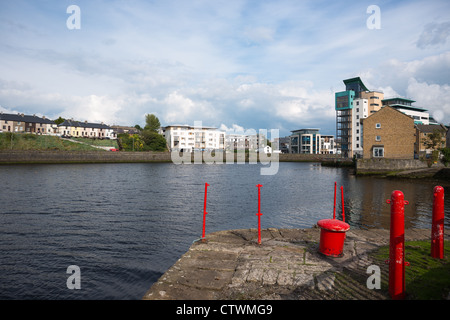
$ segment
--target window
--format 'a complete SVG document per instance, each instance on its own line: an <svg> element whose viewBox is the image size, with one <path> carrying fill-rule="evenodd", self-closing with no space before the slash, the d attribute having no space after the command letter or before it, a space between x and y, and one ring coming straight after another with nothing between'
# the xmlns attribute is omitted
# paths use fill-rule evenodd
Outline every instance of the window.
<svg viewBox="0 0 450 320"><path fill-rule="evenodd" d="M376 128L381 128L381 124L380 123L376 123Z"/></svg>
<svg viewBox="0 0 450 320"><path fill-rule="evenodd" d="M384 147L374 147L373 150L373 157L384 157Z"/></svg>
<svg viewBox="0 0 450 320"><path fill-rule="evenodd" d="M377 141L381 141L381 136L376 136L375 139Z"/></svg>

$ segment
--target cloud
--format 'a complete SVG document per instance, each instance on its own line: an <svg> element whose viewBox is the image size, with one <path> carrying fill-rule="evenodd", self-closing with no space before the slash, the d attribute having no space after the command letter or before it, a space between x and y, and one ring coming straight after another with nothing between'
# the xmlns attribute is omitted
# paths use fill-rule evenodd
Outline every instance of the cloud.
<svg viewBox="0 0 450 320"><path fill-rule="evenodd" d="M436 121L446 124L450 124L450 86L448 85L429 84L424 82L420 82L413 78L412 77L409 81L408 87L406 91L408 95L412 96L418 106L428 109L430 113Z"/></svg>
<svg viewBox="0 0 450 320"><path fill-rule="evenodd" d="M439 23L433 22L429 23L424 26L422 33L421 33L417 42L417 47L422 49L426 48L430 46L436 46L446 44L447 40L450 35L450 21Z"/></svg>

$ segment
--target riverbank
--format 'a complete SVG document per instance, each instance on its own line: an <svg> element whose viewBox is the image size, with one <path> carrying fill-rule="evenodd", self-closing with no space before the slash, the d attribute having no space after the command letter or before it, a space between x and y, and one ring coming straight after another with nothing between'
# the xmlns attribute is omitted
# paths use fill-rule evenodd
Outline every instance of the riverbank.
<svg viewBox="0 0 450 320"><path fill-rule="evenodd" d="M46 164L69 163L118 163L173 162L171 152L115 152L98 149L94 151L61 151L39 150L0 150L0 164L26 164L41 163ZM336 158L331 155L288 154L278 154L265 157L263 161L296 162L332 162ZM196 154L191 154L191 163L200 163L211 160L217 163L228 163L229 154L224 153L222 158L210 158L210 153L203 153L198 161ZM234 162L241 162L242 154L234 154ZM254 159L249 157L249 153L245 154L244 162L255 161ZM181 161L181 156L175 160ZM259 156L255 160L260 162Z"/></svg>
<svg viewBox="0 0 450 320"><path fill-rule="evenodd" d="M269 228L262 231L262 245L257 244L257 229L228 230L208 234L203 241L199 240L192 244L188 251L154 283L144 296L143 300L310 300L383 300L390 299L385 283L388 275L388 266L371 254L380 248L389 244L389 230L382 229L360 230L350 229L346 234L343 256L334 259L319 253L320 228L302 229L281 229ZM367 289L367 280L370 275L366 272L372 264L381 268L382 289ZM430 240L430 229L411 229L405 231L405 241L422 240ZM450 231L445 229L445 241L450 240ZM407 299L414 299L407 291ZM446 290L444 299L450 298Z"/></svg>

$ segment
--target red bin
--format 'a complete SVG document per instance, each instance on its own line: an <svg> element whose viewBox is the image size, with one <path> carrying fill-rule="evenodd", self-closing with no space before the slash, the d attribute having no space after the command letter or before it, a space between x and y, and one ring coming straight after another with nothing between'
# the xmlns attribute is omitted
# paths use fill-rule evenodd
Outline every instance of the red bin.
<svg viewBox="0 0 450 320"><path fill-rule="evenodd" d="M321 228L320 241L320 245L319 249L322 254L329 256L335 257L339 257L343 255L343 249L344 243L346 236L345 232L350 229L350 225L342 221L335 219L324 219L318 221L317 225Z"/></svg>

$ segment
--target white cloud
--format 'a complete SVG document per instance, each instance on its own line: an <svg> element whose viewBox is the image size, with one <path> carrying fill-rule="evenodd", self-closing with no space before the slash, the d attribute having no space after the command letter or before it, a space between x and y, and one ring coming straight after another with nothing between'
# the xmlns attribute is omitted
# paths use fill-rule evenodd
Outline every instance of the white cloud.
<svg viewBox="0 0 450 320"><path fill-rule="evenodd" d="M415 79L411 77L407 90L408 95L412 96L416 102L417 105L424 108L429 110L430 114L434 117L436 121L446 124L450 124L450 86L448 85L428 84L424 82L419 82Z"/></svg>

